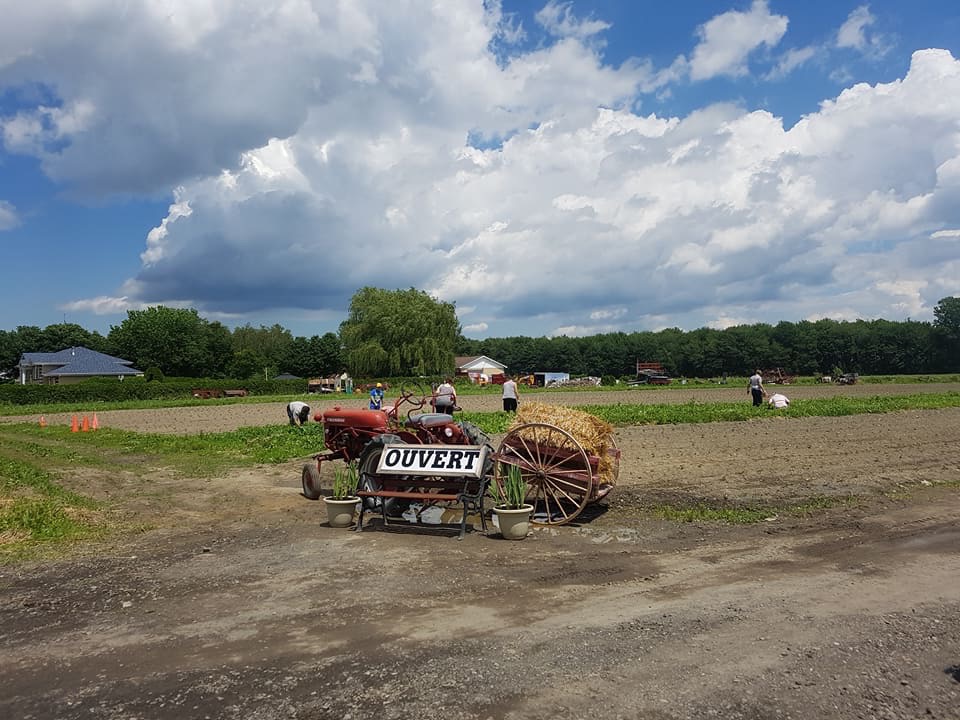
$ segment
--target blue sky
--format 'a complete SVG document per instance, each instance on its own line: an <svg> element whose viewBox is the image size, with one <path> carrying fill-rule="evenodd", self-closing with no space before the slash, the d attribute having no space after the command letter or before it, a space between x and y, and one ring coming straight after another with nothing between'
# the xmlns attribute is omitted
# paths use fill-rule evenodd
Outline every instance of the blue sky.
<svg viewBox="0 0 960 720"><path fill-rule="evenodd" d="M943 0L896 1L578 2L380 0L287 0L264 4L209 0L0 2L0 329L71 322L105 333L131 310L159 304L193 308L230 326L282 324L300 336L335 331L359 287L419 288L455 304L467 337L568 335L827 318L929 319L939 298L960 294L960 4Z"/></svg>

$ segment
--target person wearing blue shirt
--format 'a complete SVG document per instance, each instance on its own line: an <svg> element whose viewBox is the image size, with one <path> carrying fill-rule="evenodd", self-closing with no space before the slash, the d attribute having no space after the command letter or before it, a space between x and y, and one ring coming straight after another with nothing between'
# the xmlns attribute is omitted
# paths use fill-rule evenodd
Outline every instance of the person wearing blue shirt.
<svg viewBox="0 0 960 720"><path fill-rule="evenodd" d="M378 410L382 409L382 403L384 395L384 392L382 388L382 383L378 382L375 387L371 388L370 393L369 409L374 410Z"/></svg>

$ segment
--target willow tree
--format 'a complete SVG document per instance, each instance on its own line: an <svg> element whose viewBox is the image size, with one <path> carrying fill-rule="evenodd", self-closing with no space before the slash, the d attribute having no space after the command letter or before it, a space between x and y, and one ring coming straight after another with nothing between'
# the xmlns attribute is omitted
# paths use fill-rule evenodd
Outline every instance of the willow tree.
<svg viewBox="0 0 960 720"><path fill-rule="evenodd" d="M387 290L365 286L355 294L351 301L348 318L340 325L339 332L346 363L351 373L360 376L399 376L448 374L454 370L454 349L460 334L454 304L440 301L419 290Z"/></svg>

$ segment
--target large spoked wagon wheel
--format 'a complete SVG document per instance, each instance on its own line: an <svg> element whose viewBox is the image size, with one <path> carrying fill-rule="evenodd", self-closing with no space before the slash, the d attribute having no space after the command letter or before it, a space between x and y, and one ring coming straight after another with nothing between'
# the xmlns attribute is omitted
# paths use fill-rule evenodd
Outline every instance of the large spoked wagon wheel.
<svg viewBox="0 0 960 720"><path fill-rule="evenodd" d="M527 485L527 501L534 506L531 522L536 525L558 525L566 523L576 518L591 499L593 480L589 458L584 449L572 435L559 427L544 423L528 423L511 430L504 438L495 457L493 481L501 491L511 467L517 467Z"/></svg>

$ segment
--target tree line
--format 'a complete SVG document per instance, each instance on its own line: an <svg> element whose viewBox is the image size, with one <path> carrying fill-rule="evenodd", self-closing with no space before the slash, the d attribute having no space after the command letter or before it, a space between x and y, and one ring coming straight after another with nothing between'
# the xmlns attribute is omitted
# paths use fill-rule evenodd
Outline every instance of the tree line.
<svg viewBox="0 0 960 720"><path fill-rule="evenodd" d="M266 378L285 373L306 377L328 376L345 371L356 377L437 376L453 372L455 356L485 355L506 365L511 372L567 372L572 375L633 376L637 361L660 362L672 376L713 377L750 374L754 368L781 368L786 372L803 375L830 374L839 370L864 374L912 374L960 372L960 297L946 297L936 305L934 322L873 320L760 323L720 329L667 329L656 332L608 333L585 337L512 337L477 340L463 338L453 304L439 301L421 291L363 288L354 295L349 314L337 332L307 337L295 336L281 325L231 328L202 318L196 310L159 307L129 311L126 319L104 336L67 322L41 328L23 325L12 331L0 331L0 375L13 380L23 352L53 352L80 345L128 360L152 376Z"/></svg>

